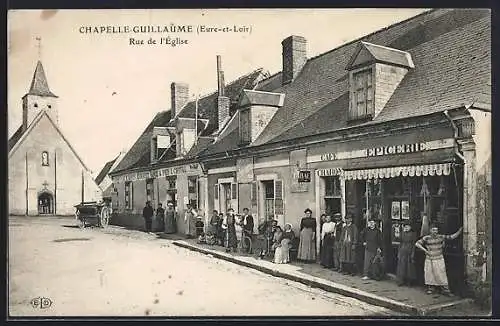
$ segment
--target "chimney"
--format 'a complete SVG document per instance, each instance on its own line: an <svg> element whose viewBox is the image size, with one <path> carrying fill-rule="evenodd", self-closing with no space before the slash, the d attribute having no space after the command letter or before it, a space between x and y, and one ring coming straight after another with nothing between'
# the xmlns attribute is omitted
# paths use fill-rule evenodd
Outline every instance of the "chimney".
<svg viewBox="0 0 500 326"><path fill-rule="evenodd" d="M217 69L218 91L218 95L216 104L218 112L218 125L219 131L221 131L225 122L229 119L230 115L230 98L225 96L225 91L224 74L222 70L221 60L221 56L217 54Z"/></svg>
<svg viewBox="0 0 500 326"><path fill-rule="evenodd" d="M171 85L171 118L173 119L177 114L183 107L183 106L187 104L189 100L189 88L188 84L183 83L179 83L173 82Z"/></svg>
<svg viewBox="0 0 500 326"><path fill-rule="evenodd" d="M305 64L307 60L307 52L306 48L307 42L305 38L301 36L292 35L282 41L282 85L292 82L299 73Z"/></svg>

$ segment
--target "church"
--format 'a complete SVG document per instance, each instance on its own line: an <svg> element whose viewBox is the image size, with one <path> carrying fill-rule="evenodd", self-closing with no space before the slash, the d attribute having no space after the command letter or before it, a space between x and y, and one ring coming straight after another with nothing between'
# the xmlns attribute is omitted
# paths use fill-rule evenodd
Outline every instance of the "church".
<svg viewBox="0 0 500 326"><path fill-rule="evenodd" d="M50 90L41 61L38 60L29 91L22 97L23 122L9 140L8 166L9 170L9 214L14 215L73 215L75 211L74 205L84 201L97 201L102 199L102 192L92 176L90 171L59 128L58 107L58 97Z"/></svg>

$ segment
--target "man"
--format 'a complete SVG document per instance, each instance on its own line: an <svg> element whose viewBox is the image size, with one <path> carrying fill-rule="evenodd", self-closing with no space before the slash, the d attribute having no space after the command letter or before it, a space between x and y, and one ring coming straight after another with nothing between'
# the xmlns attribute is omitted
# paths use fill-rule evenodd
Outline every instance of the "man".
<svg viewBox="0 0 500 326"><path fill-rule="evenodd" d="M234 210L231 208L229 208L227 214L225 221L226 231L225 229L226 233L225 242L226 252L230 252L231 250L235 251L237 247L237 238L235 226L236 221L236 217L234 214Z"/></svg>
<svg viewBox="0 0 500 326"><path fill-rule="evenodd" d="M370 218L368 221L368 226L362 232L360 237L363 242L363 246L365 247L364 259L363 280L368 280L369 276L370 266L373 260L377 253L381 254L382 240L382 235L379 229L376 228L376 224L374 220Z"/></svg>
<svg viewBox="0 0 500 326"><path fill-rule="evenodd" d="M334 260L334 271L338 271L341 272L340 256L341 244L341 236L343 228L345 224L342 220L342 217L340 213L335 213L334 216L335 227L334 236L334 248L333 252Z"/></svg>
<svg viewBox="0 0 500 326"><path fill-rule="evenodd" d="M442 293L447 296L451 295L449 288L443 251L446 240L452 240L457 238L461 233L463 229L462 227L452 235L446 235L440 234L437 225L430 225L430 234L425 236L416 242L415 246L426 254L424 270L425 283L427 287L426 294L433 294L436 288L440 288Z"/></svg>
<svg viewBox="0 0 500 326"><path fill-rule="evenodd" d="M244 214L242 221L243 227L243 231L244 231L246 235L251 237L253 233L254 225L253 216L249 214L249 210L248 208L244 208L243 211L243 216Z"/></svg>
<svg viewBox="0 0 500 326"><path fill-rule="evenodd" d="M172 202L168 202L167 206L167 210L165 214L164 229L164 233L169 234L175 233L176 231L177 216L177 212L175 211L174 206Z"/></svg>
<svg viewBox="0 0 500 326"><path fill-rule="evenodd" d="M210 227L208 231L214 234L215 236L217 233L217 226L219 222L219 215L217 210L213 210L213 214L211 218L209 223Z"/></svg>
<svg viewBox="0 0 500 326"><path fill-rule="evenodd" d="M142 214L145 221L145 226L146 232L151 233L152 225L152 218L154 214L154 211L150 201L148 201L147 200L146 205L143 209L143 213Z"/></svg>
<svg viewBox="0 0 500 326"><path fill-rule="evenodd" d="M355 268L354 270L356 259L356 248L358 240L358 230L355 224L353 224L352 215L346 215L346 224L342 230L341 239L341 247L340 258L342 273L347 274L355 275Z"/></svg>

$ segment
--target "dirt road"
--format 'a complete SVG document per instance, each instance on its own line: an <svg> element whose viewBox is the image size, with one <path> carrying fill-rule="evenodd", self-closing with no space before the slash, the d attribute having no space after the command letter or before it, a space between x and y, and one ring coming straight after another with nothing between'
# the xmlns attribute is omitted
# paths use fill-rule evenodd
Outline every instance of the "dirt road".
<svg viewBox="0 0 500 326"><path fill-rule="evenodd" d="M369 305L358 300L307 287L301 284L270 276L260 272L177 247L168 240L159 239L154 235L112 227L105 230L95 228L77 229L74 219L54 217L9 217L9 311L11 316L212 316L303 316L312 315L335 316L368 316L394 313L386 309ZM51 306L43 309L32 307L32 298L50 298Z"/></svg>

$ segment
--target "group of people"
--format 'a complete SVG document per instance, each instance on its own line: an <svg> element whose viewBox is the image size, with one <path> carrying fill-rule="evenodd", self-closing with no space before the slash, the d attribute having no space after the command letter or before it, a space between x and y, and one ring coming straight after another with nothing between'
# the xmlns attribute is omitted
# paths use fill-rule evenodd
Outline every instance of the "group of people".
<svg viewBox="0 0 500 326"><path fill-rule="evenodd" d="M226 251L234 251L237 249L239 240L243 234L251 237L253 233L254 223L252 215L249 212L248 208L243 208L243 215L236 215L233 208L229 208L225 215L222 211L220 214L217 210L213 210L213 214L210 220L208 229L205 237L215 239L210 243L226 247Z"/></svg>
<svg viewBox="0 0 500 326"><path fill-rule="evenodd" d="M339 213L333 215L333 221L331 216L323 214L320 220L320 255L319 259L322 266L346 274L355 275L358 250L358 246L362 245L364 249L364 256L362 278L365 280L370 279L379 280L385 277L382 232L377 226L377 220L368 218L367 227L360 232L354 223L352 215L347 214L344 220ZM445 241L457 238L462 231L462 227L453 235L442 235L435 224L423 229L419 237L414 231L409 221L404 221L397 256L397 268L396 273L398 285L413 285L416 279L415 249L421 249L425 254L424 277L427 288L426 293L431 294L439 290L445 295L450 295L443 252ZM301 219L300 232L300 239L298 251L298 259L305 262L316 262L316 221L312 216L311 209L305 209L305 217Z"/></svg>
<svg viewBox="0 0 500 326"><path fill-rule="evenodd" d="M155 232L162 232L170 234L177 232L177 213L175 210L172 202L167 203L167 211L162 207L162 203L159 203L155 211L150 201L147 201L142 214L145 221L145 228L146 232L153 232L153 228Z"/></svg>

